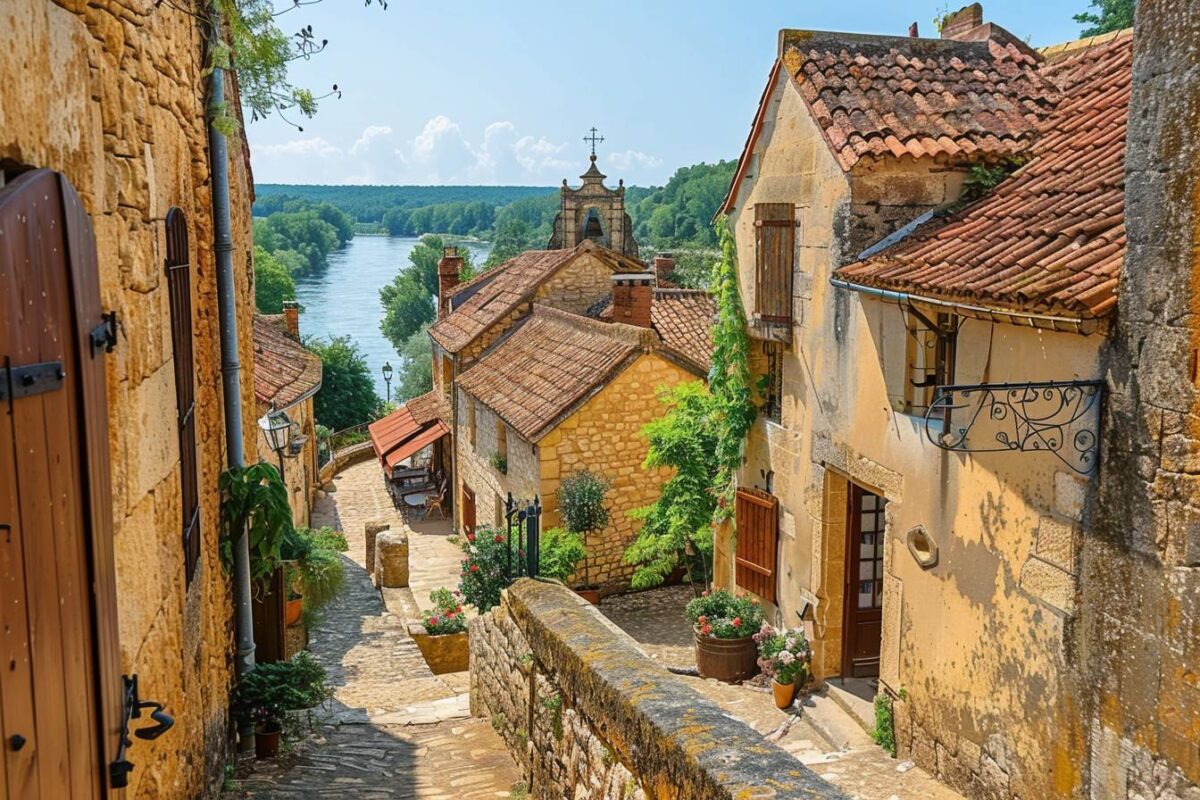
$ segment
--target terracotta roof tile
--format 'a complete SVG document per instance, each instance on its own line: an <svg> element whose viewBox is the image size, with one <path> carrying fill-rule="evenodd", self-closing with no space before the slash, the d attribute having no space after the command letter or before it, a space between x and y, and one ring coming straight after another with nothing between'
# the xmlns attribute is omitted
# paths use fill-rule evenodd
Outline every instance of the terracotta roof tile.
<svg viewBox="0 0 1200 800"><path fill-rule="evenodd" d="M527 440L537 441L560 419L615 375L634 354L653 346L652 331L618 323L606 323L543 306L536 305L533 314L484 358L456 380L457 385L495 412Z"/></svg>
<svg viewBox="0 0 1200 800"><path fill-rule="evenodd" d="M256 398L260 403L274 404L276 408L285 409L317 391L321 386L322 366L319 358L291 336L281 315L255 315L253 322L254 371L254 389Z"/></svg>
<svg viewBox="0 0 1200 800"><path fill-rule="evenodd" d="M645 271L645 264L613 252L587 240L573 249L527 251L479 276L455 290L451 295L453 311L430 326L429 332L433 339L448 352L457 352L494 324L502 319L523 302L531 300L538 286L555 272L577 256L589 252L611 262L614 270Z"/></svg>
<svg viewBox="0 0 1200 800"><path fill-rule="evenodd" d="M1126 125L1130 95L1133 37L1127 33L1086 48L1077 47L1043 67L1043 75L1059 87L1063 100L1039 126L1037 142L1029 149L1030 161L982 199L940 221L923 225L895 245L838 271L838 277L855 283L1005 309L1079 317L1098 317L1114 309L1117 276L1126 248L1124 221L1124 161Z"/></svg>
<svg viewBox="0 0 1200 800"><path fill-rule="evenodd" d="M1004 34L986 41L939 40L808 31L784 31L781 55L842 167L848 171L864 157L957 157L963 153L998 158L1021 153L1031 144L1037 124L1055 104L1057 89L1038 74L1039 57Z"/></svg>
<svg viewBox="0 0 1200 800"><path fill-rule="evenodd" d="M712 331L716 314L716 300L711 294L703 290L671 288L655 288L651 311L651 324L665 347L687 361L701 374L707 374L710 367L713 350ZM611 322L613 309L611 297L593 306L588 313L595 318Z"/></svg>

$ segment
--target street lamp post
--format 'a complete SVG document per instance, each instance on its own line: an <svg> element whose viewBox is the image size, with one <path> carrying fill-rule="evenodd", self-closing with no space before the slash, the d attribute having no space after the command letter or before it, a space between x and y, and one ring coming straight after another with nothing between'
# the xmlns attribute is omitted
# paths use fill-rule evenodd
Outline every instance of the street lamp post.
<svg viewBox="0 0 1200 800"><path fill-rule="evenodd" d="M385 381L387 402L390 403L390 383L393 373L393 368L390 362L385 362L382 368L382 374Z"/></svg>
<svg viewBox="0 0 1200 800"><path fill-rule="evenodd" d="M280 479L284 480L284 453L290 445L292 422L284 411L272 409L257 421L263 432L269 448L277 454L279 459Z"/></svg>

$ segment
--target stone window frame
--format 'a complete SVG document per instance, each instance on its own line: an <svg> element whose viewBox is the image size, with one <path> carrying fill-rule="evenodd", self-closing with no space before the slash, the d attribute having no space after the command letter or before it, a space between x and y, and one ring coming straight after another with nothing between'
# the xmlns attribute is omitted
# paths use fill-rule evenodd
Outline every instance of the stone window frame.
<svg viewBox="0 0 1200 800"><path fill-rule="evenodd" d="M508 448L507 425L497 414L495 421L495 443L496 441L495 456L498 458L502 458L506 463L508 458Z"/></svg>

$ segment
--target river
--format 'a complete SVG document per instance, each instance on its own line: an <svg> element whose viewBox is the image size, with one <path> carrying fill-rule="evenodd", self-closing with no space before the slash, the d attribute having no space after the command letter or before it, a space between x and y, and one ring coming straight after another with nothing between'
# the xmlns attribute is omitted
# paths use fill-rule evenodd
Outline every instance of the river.
<svg viewBox="0 0 1200 800"><path fill-rule="evenodd" d="M399 373L404 367L399 356L379 328L383 313L379 295L380 288L391 282L400 269L409 265L409 255L420 240L415 237L360 236L349 241L345 247L330 254L327 269L322 274L299 277L296 281L297 299L304 310L300 322L302 335L323 338L347 335L357 343L368 364L380 396L386 395L381 370L383 363L390 361L398 374L392 378L392 389L396 388ZM480 264L486 259L490 245L468 245L473 263Z"/></svg>

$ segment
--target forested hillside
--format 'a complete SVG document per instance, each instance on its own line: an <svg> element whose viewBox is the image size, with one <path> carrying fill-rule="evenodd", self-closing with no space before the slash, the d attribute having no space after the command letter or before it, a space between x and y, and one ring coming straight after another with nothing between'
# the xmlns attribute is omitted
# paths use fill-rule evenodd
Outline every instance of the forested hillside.
<svg viewBox="0 0 1200 800"><path fill-rule="evenodd" d="M339 208L360 223L382 223L385 212L395 208L414 208L452 204L483 203L493 207L502 206L523 198L547 195L558 191L553 187L509 186L380 186L255 184L254 216L263 217L280 210L287 199L300 199L315 202L327 202Z"/></svg>

